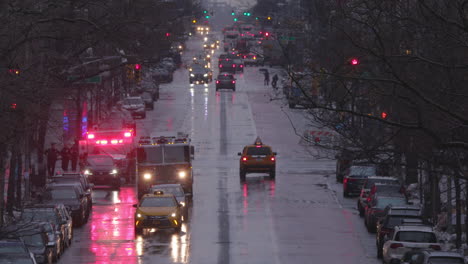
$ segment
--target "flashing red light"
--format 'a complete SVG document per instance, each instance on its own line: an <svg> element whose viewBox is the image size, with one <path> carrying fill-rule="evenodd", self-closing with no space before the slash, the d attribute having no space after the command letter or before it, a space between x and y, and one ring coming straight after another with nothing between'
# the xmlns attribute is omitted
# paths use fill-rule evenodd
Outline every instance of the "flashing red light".
<svg viewBox="0 0 468 264"><path fill-rule="evenodd" d="M221 64L220 63L219 68L222 68L224 66Z"/></svg>
<svg viewBox="0 0 468 264"><path fill-rule="evenodd" d="M13 110L17 108L17 104L15 103L11 103L10 105L10 109L14 109Z"/></svg>
<svg viewBox="0 0 468 264"><path fill-rule="evenodd" d="M269 36L269 32L265 32L265 36L269 37L267 36Z"/></svg>
<svg viewBox="0 0 468 264"><path fill-rule="evenodd" d="M132 135L132 133L130 132L125 132L124 135L124 137L131 137Z"/></svg>
<svg viewBox="0 0 468 264"><path fill-rule="evenodd" d="M243 162L244 161L247 161L247 157L242 157Z"/></svg>
<svg viewBox="0 0 468 264"><path fill-rule="evenodd" d="M221 81L216 81L216 84L219 84L220 82Z"/></svg>
<svg viewBox="0 0 468 264"><path fill-rule="evenodd" d="M95 135L93 134L88 134L87 138L88 136L88 139L94 139L95 137Z"/></svg>
<svg viewBox="0 0 468 264"><path fill-rule="evenodd" d="M100 144L103 145L105 145L109 142L106 140L101 140Z"/></svg>
<svg viewBox="0 0 468 264"><path fill-rule="evenodd" d="M135 64L135 70L140 70L141 69L141 65L139 64Z"/></svg>
<svg viewBox="0 0 468 264"><path fill-rule="evenodd" d="M231 66L235 68L236 66L236 64L234 64Z"/></svg>
<svg viewBox="0 0 468 264"><path fill-rule="evenodd" d="M382 112L381 114L381 118L384 119L386 119L388 115L386 112Z"/></svg>
<svg viewBox="0 0 468 264"><path fill-rule="evenodd" d="M359 64L359 60L357 58L353 58L352 60L351 58L351 64L354 65L358 65Z"/></svg>
<svg viewBox="0 0 468 264"><path fill-rule="evenodd" d="M168 32L164 35L167 37L171 36L170 35L170 33Z"/></svg>
<svg viewBox="0 0 468 264"><path fill-rule="evenodd" d="M111 144L118 144L118 140L117 139L113 139L112 141L111 139Z"/></svg>

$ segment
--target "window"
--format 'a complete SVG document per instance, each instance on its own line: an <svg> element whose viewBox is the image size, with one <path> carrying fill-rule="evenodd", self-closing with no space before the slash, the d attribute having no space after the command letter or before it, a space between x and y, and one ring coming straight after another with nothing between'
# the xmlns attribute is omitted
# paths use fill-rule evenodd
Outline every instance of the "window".
<svg viewBox="0 0 468 264"><path fill-rule="evenodd" d="M143 163L154 163L159 164L163 163L163 161L162 146L154 146L150 147L146 147L138 148L137 151L137 158L138 162Z"/></svg>
<svg viewBox="0 0 468 264"><path fill-rule="evenodd" d="M350 169L350 175L355 175L368 176L372 176L376 174L376 168L371 166L351 166Z"/></svg>
<svg viewBox="0 0 468 264"><path fill-rule="evenodd" d="M247 150L247 155L271 155L271 149L268 147L249 147Z"/></svg>
<svg viewBox="0 0 468 264"><path fill-rule="evenodd" d="M114 162L111 156L100 155L98 156L88 156L87 160L89 164L90 165L94 167L95 166L111 166L115 163Z"/></svg>
<svg viewBox="0 0 468 264"><path fill-rule="evenodd" d="M407 242L424 243L436 243L437 241L435 234L431 232L413 231L400 231L396 234L395 239L397 241Z"/></svg>
<svg viewBox="0 0 468 264"><path fill-rule="evenodd" d="M148 198L144 198L140 205L140 207L175 207L177 204L174 198L172 197L146 197Z"/></svg>
<svg viewBox="0 0 468 264"><path fill-rule="evenodd" d="M164 162L167 163L173 163L188 162L190 161L190 157L189 148L188 146L165 145L164 148Z"/></svg>
<svg viewBox="0 0 468 264"><path fill-rule="evenodd" d="M44 240L43 233L39 233L35 234L22 236L22 238L26 245L31 246L44 246Z"/></svg>
<svg viewBox="0 0 468 264"><path fill-rule="evenodd" d="M125 98L123 104L126 105L139 104L143 104L142 99L138 98L127 98L126 100Z"/></svg>

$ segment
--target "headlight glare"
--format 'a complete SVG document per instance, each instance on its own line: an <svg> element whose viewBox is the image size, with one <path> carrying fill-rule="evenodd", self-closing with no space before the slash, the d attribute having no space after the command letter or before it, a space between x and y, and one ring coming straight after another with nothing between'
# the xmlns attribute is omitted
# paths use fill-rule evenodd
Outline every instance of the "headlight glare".
<svg viewBox="0 0 468 264"><path fill-rule="evenodd" d="M186 172L184 171L180 171L178 174L179 178L185 178L186 176Z"/></svg>
<svg viewBox="0 0 468 264"><path fill-rule="evenodd" d="M138 213L137 216L139 218L143 217L142 216L142 215Z"/></svg>
<svg viewBox="0 0 468 264"><path fill-rule="evenodd" d="M194 74L190 74L191 77L195 77L195 75Z"/></svg>
<svg viewBox="0 0 468 264"><path fill-rule="evenodd" d="M91 175L92 174L90 170L86 169L84 172L85 175Z"/></svg>
<svg viewBox="0 0 468 264"><path fill-rule="evenodd" d="M171 216L172 217L176 217L176 213L172 213Z"/></svg>
<svg viewBox="0 0 468 264"><path fill-rule="evenodd" d="M109 174L117 174L118 173L117 169L112 169L111 173Z"/></svg>
<svg viewBox="0 0 468 264"><path fill-rule="evenodd" d="M143 176L144 179L146 180L150 180L152 176L150 173L145 173Z"/></svg>

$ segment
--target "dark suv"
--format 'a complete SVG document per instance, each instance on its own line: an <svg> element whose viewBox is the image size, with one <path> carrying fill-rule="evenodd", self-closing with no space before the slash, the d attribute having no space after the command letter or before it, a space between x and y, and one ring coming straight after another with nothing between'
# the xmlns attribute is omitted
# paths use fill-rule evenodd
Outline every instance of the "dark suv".
<svg viewBox="0 0 468 264"><path fill-rule="evenodd" d="M105 185L109 185L115 189L119 189L121 184L120 175L117 165L114 160L110 155L100 154L95 154L87 156L87 163L84 172L84 174L88 176L89 180L96 185L98 184Z"/></svg>
<svg viewBox="0 0 468 264"><path fill-rule="evenodd" d="M376 238L377 254L378 258L382 257L382 253L383 246L386 241L384 241L384 237L392 232L395 226L403 225L404 220L412 219L417 220L421 220L422 224L422 211L420 206L406 205L408 206L387 206L384 211L384 216L377 222L376 229Z"/></svg>
<svg viewBox="0 0 468 264"><path fill-rule="evenodd" d="M357 206L359 213L360 217L364 215L364 210L368 200L372 186L377 183L388 184L399 184L399 180L395 177L385 176L369 176L364 182L361 190L359 198L357 201Z"/></svg>
<svg viewBox="0 0 468 264"><path fill-rule="evenodd" d="M352 195L360 194L362 186L367 177L371 176L376 175L376 167L371 165L366 165L364 166L352 166L347 169L344 174L343 183L343 196L348 197Z"/></svg>

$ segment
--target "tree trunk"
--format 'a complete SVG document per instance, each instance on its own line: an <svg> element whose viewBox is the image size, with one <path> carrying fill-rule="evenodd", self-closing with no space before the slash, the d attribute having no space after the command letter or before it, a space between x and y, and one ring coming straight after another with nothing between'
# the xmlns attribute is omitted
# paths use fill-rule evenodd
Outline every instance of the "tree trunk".
<svg viewBox="0 0 468 264"><path fill-rule="evenodd" d="M15 202L15 186L16 180L17 164L17 160L16 162L18 150L14 147L12 150L10 161L9 175L7 193L7 202L6 209L7 213L11 216L13 216L13 209Z"/></svg>
<svg viewBox="0 0 468 264"><path fill-rule="evenodd" d="M452 179L449 175L447 181L447 204L446 208L447 214L447 230L445 230L449 233L451 233L452 229L452 199L453 201L452 194Z"/></svg>
<svg viewBox="0 0 468 264"><path fill-rule="evenodd" d="M37 155L38 169L35 181L37 187L42 187L45 185L46 173L46 169L44 160L45 146L45 138L47 131L48 121L49 117L50 105L46 105L41 107L41 112L42 116L39 122L38 132Z"/></svg>
<svg viewBox="0 0 468 264"><path fill-rule="evenodd" d="M0 142L0 226L1 228L4 224L4 217L5 207L4 209L5 202L4 198L5 184L5 158L6 148L5 144L4 144Z"/></svg>
<svg viewBox="0 0 468 264"><path fill-rule="evenodd" d="M16 177L16 183L15 185L16 189L16 193L15 204L16 208L21 208L22 196L22 191L23 171L23 155L20 150L17 155L16 162L17 160L17 167L15 175Z"/></svg>

